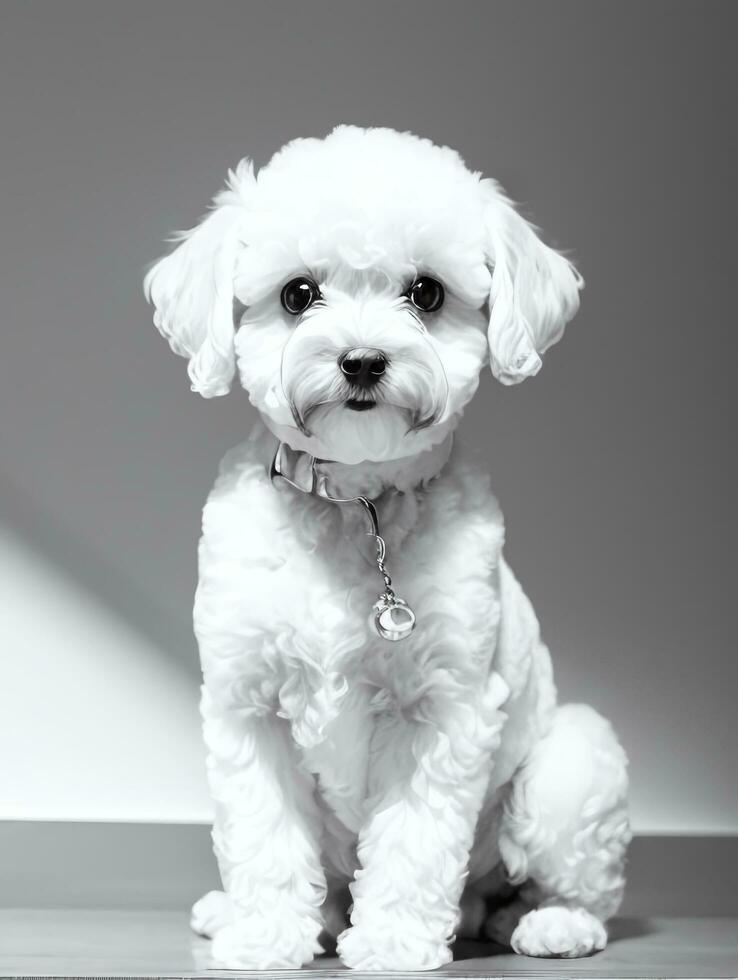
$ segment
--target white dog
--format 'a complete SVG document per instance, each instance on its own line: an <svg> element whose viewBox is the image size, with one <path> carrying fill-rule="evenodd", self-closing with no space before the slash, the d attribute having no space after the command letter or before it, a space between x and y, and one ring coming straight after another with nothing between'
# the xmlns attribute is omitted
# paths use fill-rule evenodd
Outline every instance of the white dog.
<svg viewBox="0 0 738 980"><path fill-rule="evenodd" d="M503 520L482 467L453 442L453 433L488 358L496 378L508 385L538 373L542 353L558 339L577 308L581 279L568 260L542 243L494 182L468 170L457 153L407 133L340 126L326 138L289 142L258 175L242 160L206 218L145 279L157 326L175 352L188 357L192 388L207 397L226 394L236 372L263 420L249 440L227 455L204 511L194 618L204 677L201 702L210 786L216 809L213 839L225 890L205 896L193 909L193 927L212 938L213 962L231 968L295 968L316 956L322 930L335 937L344 964L364 970L429 970L450 961L453 934L485 935L534 956L582 956L605 947L604 922L620 905L628 830L625 756L606 720L584 705L557 706L550 661L534 612L502 555Z"/></svg>

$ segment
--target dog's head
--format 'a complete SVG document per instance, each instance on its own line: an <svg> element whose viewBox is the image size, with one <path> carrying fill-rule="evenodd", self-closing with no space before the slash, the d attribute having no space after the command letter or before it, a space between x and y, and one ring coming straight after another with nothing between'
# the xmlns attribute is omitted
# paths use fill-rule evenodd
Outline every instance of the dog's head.
<svg viewBox="0 0 738 980"><path fill-rule="evenodd" d="M200 226L179 236L177 248L150 269L144 287L156 309L154 321L175 352L188 357L192 388L207 397L227 393L235 372L268 425L281 439L316 456L348 463L404 457L429 447L446 435L476 390L480 370L488 356L494 375L505 384L516 383L538 372L542 353L558 340L577 309L581 278L567 259L543 243L494 182L468 170L457 153L417 137L388 130L340 126L324 139L299 139L288 144L256 175L249 161L241 161Z"/></svg>

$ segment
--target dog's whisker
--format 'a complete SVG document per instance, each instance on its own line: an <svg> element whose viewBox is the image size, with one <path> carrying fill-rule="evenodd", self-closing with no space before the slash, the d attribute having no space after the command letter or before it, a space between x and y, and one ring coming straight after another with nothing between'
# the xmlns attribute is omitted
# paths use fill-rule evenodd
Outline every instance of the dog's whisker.
<svg viewBox="0 0 738 980"><path fill-rule="evenodd" d="M295 402L292 399L289 404L291 413L297 427L303 435L309 438L311 434L310 430L306 427L306 422L299 410Z"/></svg>
<svg viewBox="0 0 738 980"><path fill-rule="evenodd" d="M439 413L434 412L426 416L412 412L409 428L406 430L408 434L422 431L437 423L439 418Z"/></svg>

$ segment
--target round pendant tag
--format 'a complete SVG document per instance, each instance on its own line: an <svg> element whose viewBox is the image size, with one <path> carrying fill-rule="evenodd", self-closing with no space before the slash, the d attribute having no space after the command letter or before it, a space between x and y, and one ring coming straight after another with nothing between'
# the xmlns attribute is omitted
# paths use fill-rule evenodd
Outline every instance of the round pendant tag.
<svg viewBox="0 0 738 980"><path fill-rule="evenodd" d="M396 597L389 598L382 596L373 606L374 615L373 623L376 633L382 638L394 642L405 638L411 633L415 626L416 619L414 613L405 601Z"/></svg>

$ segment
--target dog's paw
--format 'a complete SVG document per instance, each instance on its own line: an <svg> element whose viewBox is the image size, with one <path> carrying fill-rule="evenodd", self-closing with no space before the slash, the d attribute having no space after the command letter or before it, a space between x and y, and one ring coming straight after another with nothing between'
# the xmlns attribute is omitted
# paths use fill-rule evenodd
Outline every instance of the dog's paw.
<svg viewBox="0 0 738 980"><path fill-rule="evenodd" d="M218 930L213 939L211 949L211 966L217 968L248 970L296 969L312 961L322 948L313 933L318 929L305 929L306 922L295 922L292 928L286 921L268 922L262 917L253 917L245 920L240 919L224 926Z"/></svg>
<svg viewBox="0 0 738 980"><path fill-rule="evenodd" d="M344 965L352 969L367 971L414 971L433 970L451 961L452 955L446 943L429 940L417 936L417 923L413 923L409 928L404 928L398 920L384 927L376 923L371 929L361 926L352 926L338 937L337 952Z"/></svg>
<svg viewBox="0 0 738 980"><path fill-rule="evenodd" d="M233 909L229 898L224 891L213 890L207 893L192 906L190 921L190 927L196 934L212 939L219 930L233 921Z"/></svg>
<svg viewBox="0 0 738 980"><path fill-rule="evenodd" d="M589 912L581 908L570 909L562 906L552 906L531 911L523 916L512 934L511 944L515 952L528 956L573 958L587 956L606 947L607 940L606 930L600 920Z"/></svg>

